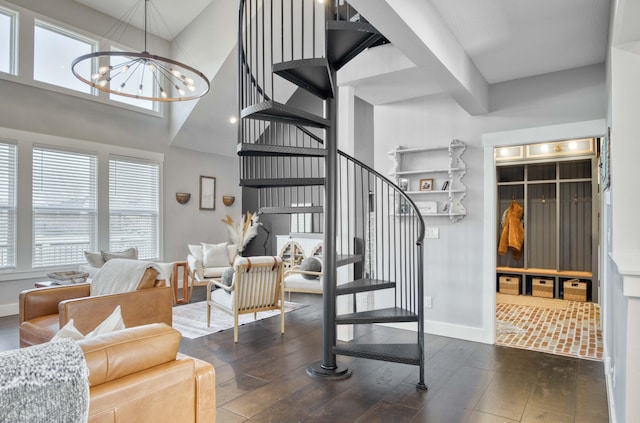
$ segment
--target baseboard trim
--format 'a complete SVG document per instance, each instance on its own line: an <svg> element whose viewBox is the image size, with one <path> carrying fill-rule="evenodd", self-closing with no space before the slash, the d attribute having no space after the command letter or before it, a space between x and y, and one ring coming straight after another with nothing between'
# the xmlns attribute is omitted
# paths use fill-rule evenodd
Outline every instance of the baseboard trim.
<svg viewBox="0 0 640 423"><path fill-rule="evenodd" d="M6 304L0 305L0 317L10 316L13 315L17 315L19 312L19 307L18 303L13 303L9 304Z"/></svg>
<svg viewBox="0 0 640 423"><path fill-rule="evenodd" d="M605 366L605 376L606 388L608 403L609 419L609 423L617 423L615 403L613 385L613 370L611 367L611 358L607 356L605 350L605 356L604 360Z"/></svg>
<svg viewBox="0 0 640 423"><path fill-rule="evenodd" d="M466 326L433 321L425 321L425 333L435 335L488 344L494 344L494 334L489 333L486 329ZM398 323L396 324L384 324L384 326L407 330L416 331L416 323Z"/></svg>

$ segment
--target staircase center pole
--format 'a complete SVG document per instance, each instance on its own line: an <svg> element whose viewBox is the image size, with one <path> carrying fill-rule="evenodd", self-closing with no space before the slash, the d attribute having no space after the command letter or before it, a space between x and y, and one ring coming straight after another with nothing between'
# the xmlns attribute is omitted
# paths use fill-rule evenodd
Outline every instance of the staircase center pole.
<svg viewBox="0 0 640 423"><path fill-rule="evenodd" d="M337 363L333 348L336 344L337 339L336 330L336 320L337 252L336 246L337 226L337 195L338 173L337 122L337 98L331 97L324 101L324 118L331 122L330 126L325 129L325 138L324 143L327 153L325 164L324 222L323 255L323 357L321 362L315 362L308 366L306 370L308 375L315 378L336 380L345 379L351 376L351 371ZM325 8L325 21L331 14L331 2L327 0ZM331 80L336 82L336 73L332 66L331 71Z"/></svg>

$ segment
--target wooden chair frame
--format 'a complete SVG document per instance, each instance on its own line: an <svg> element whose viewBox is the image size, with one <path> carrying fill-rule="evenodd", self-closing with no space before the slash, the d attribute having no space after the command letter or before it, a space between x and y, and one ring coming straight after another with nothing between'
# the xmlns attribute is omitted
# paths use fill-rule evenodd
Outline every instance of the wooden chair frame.
<svg viewBox="0 0 640 423"><path fill-rule="evenodd" d="M272 310L280 310L281 328L281 333L284 334L284 301L283 278L283 263L280 258L273 256L252 257L239 257L234 265L235 273L232 285L228 286L216 280L209 281L207 288L207 326L210 326L211 306L213 306L234 316L234 342L238 343L238 321L239 315L253 313L255 319L258 312ZM233 295L233 309L229 309L213 300L212 293L213 288L221 289L229 295ZM265 261L267 257L272 260Z"/></svg>

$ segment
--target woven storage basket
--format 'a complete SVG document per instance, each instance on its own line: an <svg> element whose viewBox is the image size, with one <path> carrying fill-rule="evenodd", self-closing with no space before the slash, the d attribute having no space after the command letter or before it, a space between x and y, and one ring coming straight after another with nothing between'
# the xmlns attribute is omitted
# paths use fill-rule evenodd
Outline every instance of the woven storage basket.
<svg viewBox="0 0 640 423"><path fill-rule="evenodd" d="M516 295L520 295L520 276L509 276L503 275L499 277L499 292L503 294Z"/></svg>
<svg viewBox="0 0 640 423"><path fill-rule="evenodd" d="M564 294L563 298L566 300L576 301L580 301L582 302L586 301L587 295L587 283L581 281L577 279L570 280L564 281L563 287L564 289Z"/></svg>
<svg viewBox="0 0 640 423"><path fill-rule="evenodd" d="M537 297L550 298L554 297L554 279L536 278L532 278L532 296Z"/></svg>

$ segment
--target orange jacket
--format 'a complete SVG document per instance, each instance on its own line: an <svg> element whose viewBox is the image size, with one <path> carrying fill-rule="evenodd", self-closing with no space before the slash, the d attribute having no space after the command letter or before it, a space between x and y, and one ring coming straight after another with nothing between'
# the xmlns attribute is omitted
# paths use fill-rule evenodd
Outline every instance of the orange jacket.
<svg viewBox="0 0 640 423"><path fill-rule="evenodd" d="M523 213L523 207L514 200L507 211L506 217L500 239L498 250L498 255L505 255L509 247L511 247L514 260L519 260L521 256L524 242L524 229L521 220Z"/></svg>

